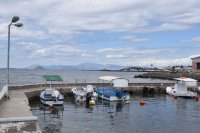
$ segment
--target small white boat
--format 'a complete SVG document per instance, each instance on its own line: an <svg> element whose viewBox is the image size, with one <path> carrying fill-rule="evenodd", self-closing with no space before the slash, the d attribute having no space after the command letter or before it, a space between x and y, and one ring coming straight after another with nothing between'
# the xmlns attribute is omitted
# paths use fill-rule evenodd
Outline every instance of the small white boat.
<svg viewBox="0 0 200 133"><path fill-rule="evenodd" d="M98 93L94 92L94 89L92 85L88 85L85 87L80 87L80 86L72 88L72 90L71 90L74 95L76 103L77 102L81 102L86 101L88 96L90 96L92 100L97 100L98 95L96 94Z"/></svg>
<svg viewBox="0 0 200 133"><path fill-rule="evenodd" d="M180 78L173 78L178 81L177 82L175 85L176 86L171 87L167 87L166 90L167 93L174 96L181 97L189 98L193 98L198 95L197 94L196 92L189 91L188 92L187 87L192 87L197 86L197 80L196 80L189 78L182 77Z"/></svg>
<svg viewBox="0 0 200 133"><path fill-rule="evenodd" d="M62 94L59 94L61 93L57 90L50 88L48 88L44 90L40 93L40 100L43 104L51 106L54 105L63 105L64 98Z"/></svg>
<svg viewBox="0 0 200 133"><path fill-rule="evenodd" d="M56 105L63 105L64 97L58 90L52 88L51 85L52 81L63 81L61 77L57 75L45 75L43 76L46 81L50 81L50 87L45 89L46 90L42 90L40 94L40 100L43 104L51 106Z"/></svg>

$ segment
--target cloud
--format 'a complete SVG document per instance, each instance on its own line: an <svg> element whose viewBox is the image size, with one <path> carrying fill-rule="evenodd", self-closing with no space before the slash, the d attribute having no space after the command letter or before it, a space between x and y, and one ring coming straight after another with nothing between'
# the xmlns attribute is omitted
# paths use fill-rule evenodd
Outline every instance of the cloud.
<svg viewBox="0 0 200 133"><path fill-rule="evenodd" d="M20 42L22 43L18 43L16 47L14 48L23 49L29 52L40 49L41 47L42 49L42 46L38 44L31 42Z"/></svg>
<svg viewBox="0 0 200 133"><path fill-rule="evenodd" d="M47 47L48 48L42 47L37 49L32 52L31 57L32 58L59 58L57 59L61 58L62 59L66 57L74 57L74 56L76 57L81 55L86 56L86 53L82 50L81 49L70 46L64 45L54 45Z"/></svg>
<svg viewBox="0 0 200 133"><path fill-rule="evenodd" d="M101 54L110 58L112 57L113 58L119 58L123 57L124 59L124 57L131 58L136 56L136 57L140 56L141 57L154 56L164 52L167 53L173 53L179 49L171 48L150 48L134 47L122 47L120 48L106 48L97 50L97 53L100 54ZM112 56L109 55L114 55ZM110 56L107 56L108 55Z"/></svg>
<svg viewBox="0 0 200 133"><path fill-rule="evenodd" d="M149 40L149 38L147 38L136 36L123 36L121 39L134 42L141 42Z"/></svg>
<svg viewBox="0 0 200 133"><path fill-rule="evenodd" d="M194 37L190 39L182 40L182 42L200 42L200 36L196 36L198 37Z"/></svg>
<svg viewBox="0 0 200 133"><path fill-rule="evenodd" d="M188 62L183 58L178 58L176 60L170 56L173 55L180 49L174 48L158 48L136 47L125 47L117 42L113 48L109 46L100 46L96 41L93 45L85 44L89 47L82 47L82 42L79 42L78 36L83 35L87 35L89 33L95 33L99 32L103 33L107 33L111 36L117 33L124 33L120 41L124 44L126 41L138 42L149 41L150 39L143 36L136 36L135 33L157 33L165 31L171 31L186 30L196 28L198 23L200 22L200 2L197 0L172 0L163 1L157 0L152 1L152 0L100 0L69 0L65 1L55 0L11 0L7 1L1 1L0 8L0 38L2 42L7 40L8 25L14 15L20 15L20 20L24 25L23 27L19 28L12 26L11 31L12 40L19 44L13 47L18 48L18 51L25 52L26 57L20 56L25 59L34 59L40 61L45 61L41 59L49 59L45 63L51 64L53 59L57 63L62 63L65 58L72 59L69 61L73 64L87 60L100 63L129 64L145 64L146 60L154 60L156 56L160 55L160 64L169 63L172 59L176 62L180 60L180 62ZM198 36L187 41L200 41ZM164 53L168 53L169 57L162 54ZM188 54L183 56L187 58ZM19 42L24 42L20 44ZM77 42L76 44L72 42Z"/></svg>
<svg viewBox="0 0 200 133"><path fill-rule="evenodd" d="M195 54L197 55L190 55L189 57L190 59L195 57L199 57L200 55L200 54Z"/></svg>
<svg viewBox="0 0 200 133"><path fill-rule="evenodd" d="M172 23L164 23L162 24L157 28L159 32L160 31L174 30L182 30L189 29L192 27L189 25L180 24Z"/></svg>
<svg viewBox="0 0 200 133"><path fill-rule="evenodd" d="M138 0L118 0L120 1L112 0L107 1L105 0L87 0L83 1L79 0L72 0L64 1L52 0L46 1L32 0L28 1L24 0L20 1L12 0L8 2L2 2L0 8L1 15L5 15L10 16L13 14L19 14L24 21L29 25L31 24L34 25L31 30L38 29L37 27L42 27L50 34L75 34L84 32L107 31L148 31L177 30L181 30L191 28L191 24L199 22L200 18L198 14L200 11L199 7L198 0L189 1L183 0L181 3L177 0L161 1L157 0L153 2L149 0L142 1ZM5 8L9 8L9 12L5 12Z"/></svg>

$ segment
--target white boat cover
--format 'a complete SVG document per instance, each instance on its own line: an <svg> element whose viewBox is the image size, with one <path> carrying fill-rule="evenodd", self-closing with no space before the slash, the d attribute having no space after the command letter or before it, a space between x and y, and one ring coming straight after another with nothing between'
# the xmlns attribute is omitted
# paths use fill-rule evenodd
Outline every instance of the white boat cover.
<svg viewBox="0 0 200 133"><path fill-rule="evenodd" d="M178 81L184 82L186 86L190 87L195 86L197 86L197 80L190 78L183 77L179 78L173 78Z"/></svg>
<svg viewBox="0 0 200 133"><path fill-rule="evenodd" d="M124 79L120 77L110 76L102 76L100 77L99 78L99 79L109 81L111 81L115 79Z"/></svg>
<svg viewBox="0 0 200 133"><path fill-rule="evenodd" d="M110 76L102 76L100 77L99 78L99 79L111 82L113 85L113 87L128 87L128 80L124 78L120 77Z"/></svg>
<svg viewBox="0 0 200 133"><path fill-rule="evenodd" d="M190 78L180 77L182 78L174 78L175 80L187 82L197 82L197 80Z"/></svg>

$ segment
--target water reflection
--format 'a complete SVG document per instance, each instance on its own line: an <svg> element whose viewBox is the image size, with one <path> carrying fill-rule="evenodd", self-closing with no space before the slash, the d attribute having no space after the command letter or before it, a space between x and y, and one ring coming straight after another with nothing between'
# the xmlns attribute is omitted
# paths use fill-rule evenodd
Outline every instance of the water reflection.
<svg viewBox="0 0 200 133"><path fill-rule="evenodd" d="M52 133L56 133L54 132L58 133L61 132L62 127L63 123L63 116L64 106L51 106L53 107L46 106L40 103L39 104L35 103L37 104L32 104L33 115L35 115L39 117L39 124L41 129L45 132Z"/></svg>
<svg viewBox="0 0 200 133"><path fill-rule="evenodd" d="M31 105L33 114L38 116L38 121L41 128L44 133L54 132L59 133L67 133L65 132L74 133L125 133L136 132L140 133L147 132L151 133L168 132L175 132L179 133L186 132L197 132L199 128L200 121L200 117L199 113L200 109L200 102L197 102L192 99L184 99L178 98L174 100L173 97L166 95L136 96L132 96L129 104L122 102L111 102L104 100L99 99L95 106L86 106L86 103L75 103L73 98L66 99L64 103L64 108L54 110L47 107L41 107L38 100L35 105ZM145 101L145 105L141 107L138 101L142 98Z"/></svg>
<svg viewBox="0 0 200 133"><path fill-rule="evenodd" d="M97 108L103 108L107 110L108 112L108 109L110 113L110 111L115 112L122 112L124 107L124 106L128 106L129 104L124 103L126 102L120 101L112 102L105 100L99 99L97 103Z"/></svg>

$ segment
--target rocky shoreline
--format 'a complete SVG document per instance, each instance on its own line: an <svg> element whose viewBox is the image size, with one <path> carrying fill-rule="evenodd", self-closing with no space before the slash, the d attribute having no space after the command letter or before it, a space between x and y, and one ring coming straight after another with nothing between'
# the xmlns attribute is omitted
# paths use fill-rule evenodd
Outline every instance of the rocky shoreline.
<svg viewBox="0 0 200 133"><path fill-rule="evenodd" d="M198 75L190 73L178 73L162 72L150 72L141 74L135 76L135 78L149 78L160 79L173 80L175 78L183 77L192 78L197 80L200 81L200 75Z"/></svg>

